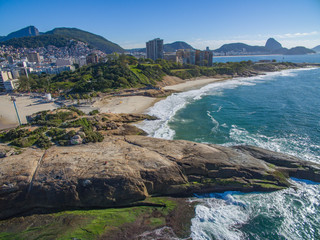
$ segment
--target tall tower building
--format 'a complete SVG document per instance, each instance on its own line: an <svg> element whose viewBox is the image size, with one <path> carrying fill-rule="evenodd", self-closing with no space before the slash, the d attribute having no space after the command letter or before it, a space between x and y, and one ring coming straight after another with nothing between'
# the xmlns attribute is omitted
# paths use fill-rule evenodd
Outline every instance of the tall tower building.
<svg viewBox="0 0 320 240"><path fill-rule="evenodd" d="M147 59L148 58L149 58L153 60L160 59L158 58L163 59L163 39L157 38L156 39L148 41L146 44Z"/></svg>

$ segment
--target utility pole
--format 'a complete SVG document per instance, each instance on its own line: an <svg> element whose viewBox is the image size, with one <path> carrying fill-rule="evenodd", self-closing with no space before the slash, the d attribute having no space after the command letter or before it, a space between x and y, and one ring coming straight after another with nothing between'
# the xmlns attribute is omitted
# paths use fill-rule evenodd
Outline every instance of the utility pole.
<svg viewBox="0 0 320 240"><path fill-rule="evenodd" d="M17 116L19 123L20 127L22 125L20 119L16 105L15 101L16 103L16 99L12 96L11 95L11 99L13 102Z"/></svg>

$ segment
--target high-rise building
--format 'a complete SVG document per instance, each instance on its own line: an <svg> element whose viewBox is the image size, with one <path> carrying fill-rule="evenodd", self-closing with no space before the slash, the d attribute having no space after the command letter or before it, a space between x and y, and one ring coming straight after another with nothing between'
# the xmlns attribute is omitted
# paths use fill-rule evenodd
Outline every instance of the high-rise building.
<svg viewBox="0 0 320 240"><path fill-rule="evenodd" d="M204 51L196 50L195 64L201 66L212 66L213 60L213 53L210 51Z"/></svg>
<svg viewBox="0 0 320 240"><path fill-rule="evenodd" d="M160 59L158 58L163 59L164 54L163 53L163 39L157 38L156 39L148 41L146 44L147 59L148 58L149 58L153 60Z"/></svg>
<svg viewBox="0 0 320 240"><path fill-rule="evenodd" d="M40 58L39 53L35 52L31 53L28 53L27 56L28 62L33 62L40 63Z"/></svg>
<svg viewBox="0 0 320 240"><path fill-rule="evenodd" d="M196 51L192 49L179 49L181 50L177 50L176 55L176 62L183 64L191 64L195 65L195 61Z"/></svg>

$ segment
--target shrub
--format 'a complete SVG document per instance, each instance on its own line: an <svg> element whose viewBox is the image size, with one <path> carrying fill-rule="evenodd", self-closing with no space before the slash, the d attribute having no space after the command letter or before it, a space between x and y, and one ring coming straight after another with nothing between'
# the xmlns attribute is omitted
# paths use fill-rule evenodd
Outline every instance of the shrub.
<svg viewBox="0 0 320 240"><path fill-rule="evenodd" d="M29 147L35 144L40 137L40 135L32 135L29 137L23 137L15 139L10 143L13 145L19 147L26 148L24 147Z"/></svg>
<svg viewBox="0 0 320 240"><path fill-rule="evenodd" d="M66 131L65 129L57 128L51 128L48 132L47 130L47 135L51 137L55 137L63 135L67 132Z"/></svg>
<svg viewBox="0 0 320 240"><path fill-rule="evenodd" d="M99 110L91 110L93 111L89 112L89 115L94 115L99 114Z"/></svg>
<svg viewBox="0 0 320 240"><path fill-rule="evenodd" d="M69 110L75 112L80 116L82 116L86 114L82 111L73 106L70 107L64 108Z"/></svg>
<svg viewBox="0 0 320 240"><path fill-rule="evenodd" d="M40 148L48 149L52 144L51 143L48 137L43 134L41 134L39 138L36 142L36 145Z"/></svg>
<svg viewBox="0 0 320 240"><path fill-rule="evenodd" d="M84 131L85 130L92 129L92 124L88 119L84 118L82 118L69 122L67 122L61 125L61 127L65 128L76 127L82 127Z"/></svg>
<svg viewBox="0 0 320 240"><path fill-rule="evenodd" d="M26 137L30 135L30 131L26 129L25 129L15 128L17 129L12 129L7 132L2 134L1 141L5 141L4 142L15 140L14 139Z"/></svg>
<svg viewBox="0 0 320 240"><path fill-rule="evenodd" d="M100 133L98 132L88 131L89 130L85 131L85 135L86 135L84 139L86 143L92 142L96 143L94 142L102 142L104 138L104 136Z"/></svg>

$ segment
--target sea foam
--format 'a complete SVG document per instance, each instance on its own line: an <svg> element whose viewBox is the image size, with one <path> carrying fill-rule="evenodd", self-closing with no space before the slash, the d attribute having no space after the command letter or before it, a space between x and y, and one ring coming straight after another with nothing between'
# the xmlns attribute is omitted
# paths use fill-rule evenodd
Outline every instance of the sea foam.
<svg viewBox="0 0 320 240"><path fill-rule="evenodd" d="M303 239L319 239L320 235L318 228L320 220L318 216L320 213L320 185L310 185L303 182L292 181L291 183L296 187L275 192L262 194L258 193L245 194L236 192L227 192L223 194L206 194L203 199L198 199L199 203L196 207L196 216L192 219L191 236L193 240L216 239L232 240L237 239L290 239L294 240Z"/></svg>
<svg viewBox="0 0 320 240"><path fill-rule="evenodd" d="M199 89L180 93L175 93L169 96L165 99L156 103L153 107L149 108L146 113L150 115L154 116L159 119L151 121L146 120L141 123L137 124L137 126L147 132L149 136L157 138L169 139L173 139L175 134L174 130L170 128L169 123L170 121L178 111L185 107L189 104L195 101L200 100L203 96L208 95L216 95L223 94L223 89L233 89L239 86L251 86L261 82L273 80L279 76L294 76L297 71L306 70L304 69L295 69L291 70L285 70L277 72L266 73L265 75L259 75L251 77L241 77L209 84Z"/></svg>

